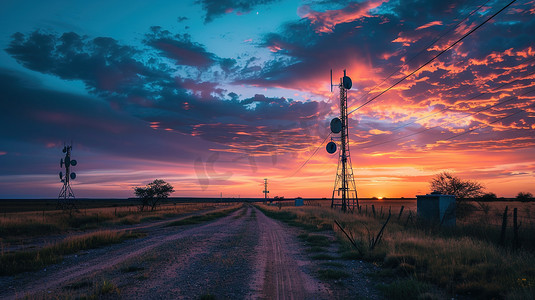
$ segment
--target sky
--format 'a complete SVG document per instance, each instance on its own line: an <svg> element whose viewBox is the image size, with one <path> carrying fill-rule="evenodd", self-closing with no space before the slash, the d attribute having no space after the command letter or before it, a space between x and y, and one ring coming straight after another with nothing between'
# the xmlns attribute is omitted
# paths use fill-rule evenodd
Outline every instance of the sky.
<svg viewBox="0 0 535 300"><path fill-rule="evenodd" d="M4 1L0 5L0 198L57 198L62 185L59 176L63 145L72 143L72 158L77 160L72 188L77 198L111 198L134 197L133 188L161 178L175 186L175 197L263 197L263 181L267 177L271 196L331 198L339 155L326 153L325 144L338 135L330 135L329 120L340 115L338 86L330 91L330 69L336 85L345 69L354 86L348 91L350 154L359 197L409 197L430 192L429 181L437 173L448 171L459 177L480 182L499 197L514 197L519 192L535 192L535 1L516 1L478 28L511 1L374 0L370 1L281 0L89 1Z"/></svg>

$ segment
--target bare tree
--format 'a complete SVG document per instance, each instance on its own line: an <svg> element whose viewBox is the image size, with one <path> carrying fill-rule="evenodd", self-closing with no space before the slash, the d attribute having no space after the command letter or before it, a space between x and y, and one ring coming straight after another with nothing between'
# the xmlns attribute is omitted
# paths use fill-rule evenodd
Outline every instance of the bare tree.
<svg viewBox="0 0 535 300"><path fill-rule="evenodd" d="M432 190L435 191L442 193L440 194L454 195L457 200L463 200L467 198L473 198L481 196L483 193L484 186L478 182L469 180L464 180L455 176L448 172L443 172L438 174L431 180L430 185Z"/></svg>
<svg viewBox="0 0 535 300"><path fill-rule="evenodd" d="M160 202L168 198L170 194L174 192L173 186L163 180L156 179L145 187L134 187L134 192L136 196L140 199L140 211L143 211L145 207L150 208L152 212Z"/></svg>

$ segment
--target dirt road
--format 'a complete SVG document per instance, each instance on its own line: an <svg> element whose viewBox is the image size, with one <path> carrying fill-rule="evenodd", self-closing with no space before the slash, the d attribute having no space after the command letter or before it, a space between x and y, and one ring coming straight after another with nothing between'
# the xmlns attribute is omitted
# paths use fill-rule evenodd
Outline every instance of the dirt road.
<svg viewBox="0 0 535 300"><path fill-rule="evenodd" d="M104 294L113 298L136 299L198 299L204 296L212 296L218 299L329 299L333 295L329 286L317 280L311 262L297 238L297 230L267 217L259 210L251 206L246 206L228 216L206 224L178 227L162 227L149 233L147 237L67 257L64 262L40 271L7 278L0 278L0 299L13 299L27 296L49 298ZM100 288L104 282L108 282L108 289Z"/></svg>

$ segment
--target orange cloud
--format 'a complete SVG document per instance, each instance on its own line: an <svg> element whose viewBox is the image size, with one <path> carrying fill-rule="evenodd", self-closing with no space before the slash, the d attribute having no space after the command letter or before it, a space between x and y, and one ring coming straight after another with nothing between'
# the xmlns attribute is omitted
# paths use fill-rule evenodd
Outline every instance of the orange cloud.
<svg viewBox="0 0 535 300"><path fill-rule="evenodd" d="M415 30L419 30L431 27L432 26L442 25L443 24L442 21L433 21L431 22L430 22L426 24L416 28Z"/></svg>

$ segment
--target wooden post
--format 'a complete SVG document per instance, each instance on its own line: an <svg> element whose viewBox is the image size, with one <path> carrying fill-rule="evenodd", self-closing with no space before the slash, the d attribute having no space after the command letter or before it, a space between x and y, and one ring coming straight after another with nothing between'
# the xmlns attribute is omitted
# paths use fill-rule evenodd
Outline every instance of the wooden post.
<svg viewBox="0 0 535 300"><path fill-rule="evenodd" d="M513 249L517 250L520 246L520 244L518 236L518 232L517 213L517 208L514 208L513 219Z"/></svg>
<svg viewBox="0 0 535 300"><path fill-rule="evenodd" d="M506 207L503 214L502 226L501 231L499 244L501 245L505 245L506 230L507 224L507 218L508 206L506 206Z"/></svg>
<svg viewBox="0 0 535 300"><path fill-rule="evenodd" d="M381 206L380 213L381 219L383 216L383 206Z"/></svg>
<svg viewBox="0 0 535 300"><path fill-rule="evenodd" d="M372 211L374 218L376 217L375 208L375 207L372 203Z"/></svg>
<svg viewBox="0 0 535 300"><path fill-rule="evenodd" d="M368 216L368 212L367 205L366 203L365 213L367 217Z"/></svg>
<svg viewBox="0 0 535 300"><path fill-rule="evenodd" d="M402 204L398 217L398 221L399 221L402 215L404 208L404 207Z"/></svg>

